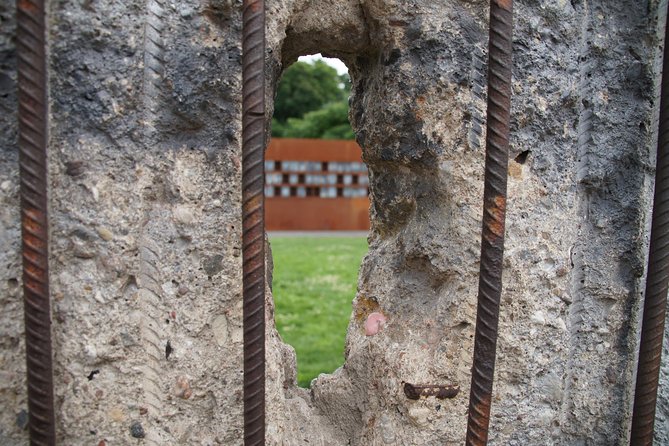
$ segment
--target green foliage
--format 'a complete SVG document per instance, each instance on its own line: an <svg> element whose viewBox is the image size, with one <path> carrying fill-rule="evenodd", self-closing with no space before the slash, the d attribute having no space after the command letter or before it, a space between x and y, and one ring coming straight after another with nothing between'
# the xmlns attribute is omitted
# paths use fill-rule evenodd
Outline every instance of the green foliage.
<svg viewBox="0 0 669 446"><path fill-rule="evenodd" d="M279 127L283 137L298 138L339 139L353 139L354 135L348 119L348 105L347 101L340 101L327 104L321 109L307 113L303 118L289 118L285 125Z"/></svg>
<svg viewBox="0 0 669 446"><path fill-rule="evenodd" d="M298 384L303 387L308 387L311 381L321 373L330 373L343 364L346 329L352 309L351 303L356 292L358 270L362 258L368 250L365 237L340 237L324 238L302 237L271 237L272 254L274 259L273 292L276 307L275 318L278 330L284 341L296 348L298 364Z"/></svg>
<svg viewBox="0 0 669 446"><path fill-rule="evenodd" d="M348 97L350 93L350 79L348 74L339 75L336 70L318 59L313 64L299 61L295 63L285 71L279 85L275 101L274 116L272 123L272 135L276 137L338 139L353 139L354 135L348 120Z"/></svg>
<svg viewBox="0 0 669 446"><path fill-rule="evenodd" d="M299 61L290 66L284 73L279 84L277 95L275 102L274 117L280 122L285 122L289 118L298 118L313 110L317 110L328 103L348 98L348 92L344 89L342 80L335 69L318 59L313 64Z"/></svg>
<svg viewBox="0 0 669 446"><path fill-rule="evenodd" d="M271 133L273 137L284 137L288 127L287 124L279 121L275 118L272 118L272 120Z"/></svg>

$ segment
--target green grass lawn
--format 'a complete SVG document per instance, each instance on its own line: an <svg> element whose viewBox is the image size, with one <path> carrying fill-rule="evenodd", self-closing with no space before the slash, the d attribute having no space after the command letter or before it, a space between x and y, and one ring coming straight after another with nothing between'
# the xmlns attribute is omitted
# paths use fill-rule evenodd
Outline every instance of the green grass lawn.
<svg viewBox="0 0 669 446"><path fill-rule="evenodd" d="M277 328L284 341L293 346L297 352L298 372L298 384L303 387L308 387L312 379L323 373L330 373L343 364L343 355L346 331L351 310L351 303L355 295L360 262L367 251L367 243L365 237L270 237L274 263L273 292L276 309L275 316Z"/></svg>

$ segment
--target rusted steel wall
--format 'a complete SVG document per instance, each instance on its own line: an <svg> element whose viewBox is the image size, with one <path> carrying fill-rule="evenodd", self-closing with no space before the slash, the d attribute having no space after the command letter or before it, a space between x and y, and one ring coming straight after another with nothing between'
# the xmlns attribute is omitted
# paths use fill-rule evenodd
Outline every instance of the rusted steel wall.
<svg viewBox="0 0 669 446"><path fill-rule="evenodd" d="M368 176L361 157L361 148L353 141L341 140L291 139L276 138L271 140L265 156L266 162L266 221L268 230L369 230L369 219Z"/></svg>
<svg viewBox="0 0 669 446"><path fill-rule="evenodd" d="M315 197L299 198L289 198L274 197L266 199L266 218L268 230L369 230L369 219L368 214L369 202L368 198L341 198L331 199Z"/></svg>
<svg viewBox="0 0 669 446"><path fill-rule="evenodd" d="M284 138L272 138L266 152L265 158L268 160L293 160L316 161L362 162L362 154L360 146L354 140L330 140L308 139Z"/></svg>

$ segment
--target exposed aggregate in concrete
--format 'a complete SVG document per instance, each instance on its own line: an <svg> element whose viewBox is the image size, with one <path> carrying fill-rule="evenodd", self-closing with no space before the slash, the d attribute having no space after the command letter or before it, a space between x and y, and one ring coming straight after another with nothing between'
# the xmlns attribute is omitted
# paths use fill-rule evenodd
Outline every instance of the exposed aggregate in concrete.
<svg viewBox="0 0 669 446"><path fill-rule="evenodd" d="M51 257L58 433L60 444L242 444L241 218L240 207L240 58L241 0L129 0L125 2L56 0L50 2L50 117ZM267 94L270 101L281 71L302 54L319 52L342 59L350 69L353 85L350 116L370 174L372 228L348 327L345 365L331 375L320 375L308 390L296 387L294 350L282 343L274 327L272 298L268 288L267 445L399 445L460 444L464 441L476 305L484 143L487 24L487 1L461 0L443 3L419 0L272 0L268 2ZM505 270L490 444L606 445L627 443L629 424L656 138L658 61L665 4L657 1L524 0L515 2L513 113ZM0 1L0 137L0 230L0 331L0 444L24 443L25 397L20 269L12 1ZM455 399L407 399L402 383L460 385ZM667 390L663 384L658 411L657 442L663 444L669 436ZM373 316L384 323L366 331L366 322Z"/></svg>

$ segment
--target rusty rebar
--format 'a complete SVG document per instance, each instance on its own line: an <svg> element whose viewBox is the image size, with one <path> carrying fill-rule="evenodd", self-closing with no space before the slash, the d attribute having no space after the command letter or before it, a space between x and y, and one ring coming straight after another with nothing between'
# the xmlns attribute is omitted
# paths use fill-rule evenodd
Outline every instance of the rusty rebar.
<svg viewBox="0 0 669 446"><path fill-rule="evenodd" d="M23 281L27 370L27 377L30 445L55 445L55 415L54 408L50 307L48 270L47 160L47 86L44 0L17 0L17 23L16 46L18 65L18 100L20 181L22 233Z"/></svg>
<svg viewBox="0 0 669 446"><path fill-rule="evenodd" d="M660 106L659 130L657 152L656 174L648 264L636 384L632 420L631 445L652 445L653 441L655 413L664 331L667 295L669 283L669 54L667 29L665 27L665 38Z"/></svg>
<svg viewBox="0 0 669 446"><path fill-rule="evenodd" d="M477 316L467 432L466 445L483 445L487 444L496 350L499 309L502 286L502 278L509 138L512 61L512 0L491 0L490 10L487 123L484 200Z"/></svg>
<svg viewBox="0 0 669 446"><path fill-rule="evenodd" d="M265 42L265 13L263 0L243 0L242 80L243 84L242 125L242 158L243 288L244 364L244 445L264 445L265 441L265 312L264 197L265 98L265 69L264 64Z"/></svg>
<svg viewBox="0 0 669 446"><path fill-rule="evenodd" d="M405 382L403 385L403 390L406 397L412 400L418 400L422 397L434 397L438 399L450 399L455 397L459 394L460 388L458 385L449 384L443 385L417 385Z"/></svg>

